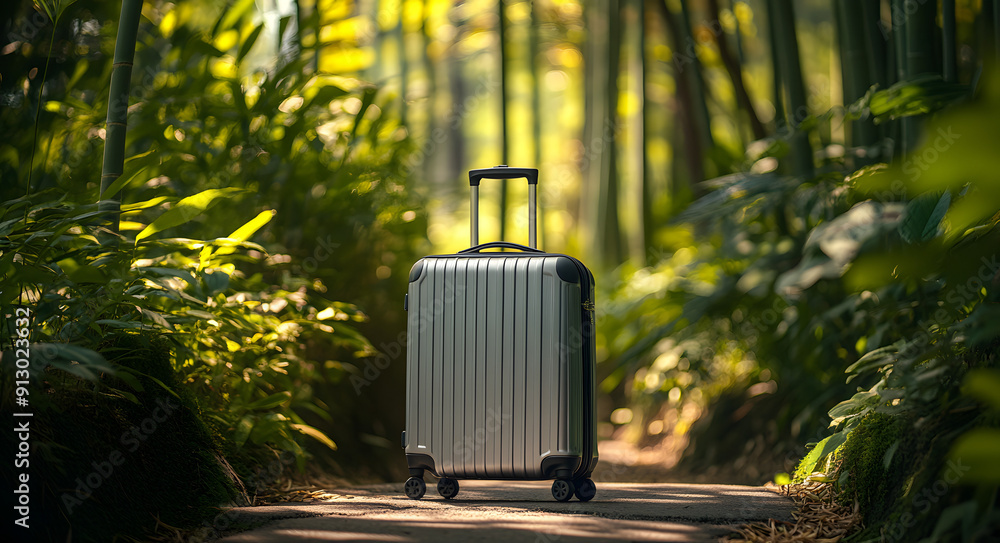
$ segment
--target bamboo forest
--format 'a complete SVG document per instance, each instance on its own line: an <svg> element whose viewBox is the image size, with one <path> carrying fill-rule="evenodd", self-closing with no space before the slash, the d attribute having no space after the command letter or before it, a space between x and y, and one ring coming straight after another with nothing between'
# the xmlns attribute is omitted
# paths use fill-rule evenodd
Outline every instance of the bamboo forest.
<svg viewBox="0 0 1000 543"><path fill-rule="evenodd" d="M12 0L0 15L0 398L5 421L6 541L665 541L982 542L1000 540L1000 0ZM470 248L470 223L481 241L527 244L586 263L570 287L584 293L591 271L595 290L581 311L593 353L579 383L539 393L564 407L585 398L560 439L597 440L592 474L523 476L540 481L467 481L449 468L426 467L432 492L422 497L424 465L415 463L417 387L415 286L437 260ZM691 500L715 495L726 513L659 513L641 504ZM472 181L470 169L537 168L537 186L518 179ZM478 260L542 261L542 253L478 252ZM476 432L454 447L480 448L490 440ZM539 281L543 286L566 275L561 263ZM533 417L522 393L518 425ZM488 520L489 507L522 517ZM448 313L450 330L467 325ZM470 181L480 204L472 214Z"/></svg>

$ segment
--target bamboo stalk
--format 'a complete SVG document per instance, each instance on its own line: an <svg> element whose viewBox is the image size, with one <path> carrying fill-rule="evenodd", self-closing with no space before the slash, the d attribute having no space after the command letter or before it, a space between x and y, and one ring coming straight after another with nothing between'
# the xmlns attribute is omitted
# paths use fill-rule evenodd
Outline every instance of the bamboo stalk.
<svg viewBox="0 0 1000 543"><path fill-rule="evenodd" d="M638 0L639 18L638 24L640 33L639 47L641 78L641 111L639 115L639 119L642 125L640 133L641 142L640 146L641 154L640 166L642 170L641 187L639 194L641 213L642 253L640 261L640 266L648 264L654 229L652 211L652 190L651 186L652 170L649 163L648 143L651 139L649 122L648 118L649 104L646 88L646 82L650 68L645 48L647 41L645 0Z"/></svg>
<svg viewBox="0 0 1000 543"><path fill-rule="evenodd" d="M579 202L578 221L582 239L593 240L597 235L595 225L597 212L595 184L600 182L600 169L591 153L591 142L595 141L602 128L599 119L603 118L601 110L605 102L599 99L600 89L599 82L605 66L598 59L598 54L606 48L603 16L604 0L598 0L589 4L581 4L583 10L584 42L581 47L583 56L584 88L583 94L584 110L583 140L584 144L584 160L581 165L581 182ZM586 245L586 250L593 251L594 247L592 242Z"/></svg>
<svg viewBox="0 0 1000 543"><path fill-rule="evenodd" d="M742 70L738 58L734 56L730 49L724 33L720 32L714 35L720 57L733 85L735 95L738 105L747 114L752 134L755 140L763 139L766 135L764 128L756 112L744 83ZM708 0L708 10L717 18L721 18L721 10L718 0Z"/></svg>
<svg viewBox="0 0 1000 543"><path fill-rule="evenodd" d="M25 196L31 195L31 184L32 180L40 121L40 114L42 110L43 91L47 79L47 75L54 46L58 17L52 22L53 26L50 38L49 45L46 55L46 59L43 70L43 74L38 86L38 97L36 105L32 141L31 155L29 160L28 169L28 175ZM25 207L24 217L27 221L29 207Z"/></svg>
<svg viewBox="0 0 1000 543"><path fill-rule="evenodd" d="M836 0L835 5L838 17L836 18L843 78L843 100L845 104L850 104L864 96L870 85L869 76L870 72L868 60L871 55L866 46L863 5L868 0ZM846 142L848 147L855 151L849 166L855 169L872 162L869 157L857 154L858 147L868 147L875 143L877 135L873 122L869 119L861 119L851 122L848 138Z"/></svg>
<svg viewBox="0 0 1000 543"><path fill-rule="evenodd" d="M498 29L500 65L501 126L502 141L501 146L501 164L508 164L509 154L508 116L507 109L507 63L505 49L506 40L505 36L507 23L504 6L504 0L497 0L499 22ZM506 218L508 206L508 188L505 180L500 187L499 232L499 239L506 240Z"/></svg>
<svg viewBox="0 0 1000 543"><path fill-rule="evenodd" d="M990 4L992 8L992 32L994 51L993 50L994 58L994 62L1000 61L1000 0L991 0Z"/></svg>
<svg viewBox="0 0 1000 543"><path fill-rule="evenodd" d="M936 10L936 4L928 3L912 5L904 0L895 0L893 16L899 15L903 16L902 24L898 25L893 21L894 32L900 31L902 35L896 39L896 44L901 47L897 54L897 61L901 68L901 80L910 80L922 75L938 72L935 64L933 40L929 39L934 33ZM900 129L900 154L904 159L917 147L921 125L919 117L902 117Z"/></svg>
<svg viewBox="0 0 1000 543"><path fill-rule="evenodd" d="M807 134L799 131L799 126L808 114L807 99L802 76L798 46L796 35L794 11L790 0L768 0L768 13L771 29L775 35L783 87L788 103L786 118L789 129L794 131L790 138L791 149L790 154L792 173L797 176L811 178L814 173L812 151Z"/></svg>
<svg viewBox="0 0 1000 543"><path fill-rule="evenodd" d="M588 257L605 269L621 263L621 248L617 209L618 203L617 162L617 130L616 116L618 100L618 87L617 82L620 47L618 30L619 20L618 0L599 0L588 5L585 13L586 29L585 68L586 80L585 103L586 115L584 133L586 159L581 194L581 226L585 231L584 238L588 240Z"/></svg>
<svg viewBox="0 0 1000 543"><path fill-rule="evenodd" d="M695 118L704 149L710 150L715 147L714 139L711 130L711 118L709 114L707 104L709 95L702 76L702 66L695 49L696 42L691 29L689 8L687 2L682 1L678 27L682 41L685 45L684 54L689 55L687 59L690 64L686 71L690 70L688 81L691 87L692 95L699 98L692 104L695 108Z"/></svg>
<svg viewBox="0 0 1000 543"><path fill-rule="evenodd" d="M956 52L956 25L955 0L942 0L941 6L942 14L942 72L944 80L948 82L957 82Z"/></svg>
<svg viewBox="0 0 1000 543"><path fill-rule="evenodd" d="M398 20L395 29L397 48L399 58L400 80L400 88L399 92L400 102L400 122L403 127L407 126L408 114L408 104L407 99L409 74L407 38L407 32L404 26L403 13L405 6L405 0L398 0L397 5L397 14Z"/></svg>
<svg viewBox="0 0 1000 543"><path fill-rule="evenodd" d="M420 60L426 86L425 96L427 103L426 112L422 127L424 131L423 138L430 138L435 132L438 117L435 113L437 92L436 68L437 64L431 61L429 53L432 43L430 32L431 24L431 12L427 1L421 1L421 17L420 40L421 47ZM433 163L430 156L424 156L421 164L423 180L435 179Z"/></svg>
<svg viewBox="0 0 1000 543"><path fill-rule="evenodd" d="M604 124L609 135L605 144L606 151L601 158L602 181L598 199L598 241L600 245L600 255L607 267L614 267L620 264L624 258L618 209L619 197L617 137L618 120L617 116L619 87L618 82L621 49L620 22L621 21L619 0L610 0L607 13L608 33L608 46L607 56L608 76L606 80L606 106Z"/></svg>
<svg viewBox="0 0 1000 543"><path fill-rule="evenodd" d="M882 88L886 88L890 79L888 70L889 52L887 34L883 34L880 10L880 1L860 1L860 6L862 13L862 24L864 29L865 45L868 52L869 73L868 78L870 83L877 84Z"/></svg>
<svg viewBox="0 0 1000 543"><path fill-rule="evenodd" d="M744 54L744 50L742 42L741 26L737 12L736 6L739 0L730 0L730 10L732 11L735 23L735 46L738 63L741 65L745 62Z"/></svg>
<svg viewBox="0 0 1000 543"><path fill-rule="evenodd" d="M106 125L105 148L101 181L101 196L122 175L124 166L128 106L129 102L130 85L142 0L123 0L114 53L113 68L111 75L109 100ZM104 237L102 241L113 245L117 244L120 221L120 201L121 191L116 195L112 195L110 199L102 199L99 203L99 210L112 212L112 217L108 229L113 235Z"/></svg>
<svg viewBox="0 0 1000 543"><path fill-rule="evenodd" d="M538 66L539 51L540 47L538 11L536 2L531 2L529 37L529 70L531 74L533 83L533 91L531 95L532 119L532 134L534 157L534 167L541 169L543 164L541 98L544 89ZM545 205L538 205L536 222L538 231L538 246L543 248L545 226L544 217Z"/></svg>
<svg viewBox="0 0 1000 543"><path fill-rule="evenodd" d="M933 35L935 31L936 3L930 2L917 2L914 8L912 3L906 3L905 19L906 31L905 41L906 45L907 74L908 78L931 73L939 73L935 60Z"/></svg>
<svg viewBox="0 0 1000 543"><path fill-rule="evenodd" d="M687 79L691 74L678 62L674 62L675 68L673 72L677 92L675 112L677 117L680 136L674 139L683 143L685 161L689 184L692 192L696 192L697 182L704 180L704 168L702 160L703 148L694 116L694 100ZM653 1L666 26L671 48L678 54L684 54L683 43L674 14L667 6L665 1ZM674 182L675 194L678 185Z"/></svg>
<svg viewBox="0 0 1000 543"><path fill-rule="evenodd" d="M894 56L896 72L895 82L904 81L907 77L908 64L906 58L906 46L907 42L906 37L906 21L905 17L906 9L906 0L891 0L891 12L892 38L895 55Z"/></svg>
<svg viewBox="0 0 1000 543"><path fill-rule="evenodd" d="M629 115L628 123L629 133L625 149L629 154L629 163L628 176L624 178L628 194L626 207L638 211L625 217L628 223L627 234L629 257L637 266L645 265L646 242L645 215L646 207L645 196L648 173L645 168L646 152L645 126L644 115L646 99L645 91L644 16L644 0L628 0L627 9L628 18L624 22L624 27L636 29L626 39L628 40L627 67L625 73L629 75L629 91L637 95L639 106L638 112Z"/></svg>
<svg viewBox="0 0 1000 543"><path fill-rule="evenodd" d="M775 112L774 119L775 131L782 129L785 123L786 112L785 114L781 66L781 62L779 59L779 47L776 36L775 21L773 17L770 2L768 2L767 10L768 42L772 68L772 101Z"/></svg>

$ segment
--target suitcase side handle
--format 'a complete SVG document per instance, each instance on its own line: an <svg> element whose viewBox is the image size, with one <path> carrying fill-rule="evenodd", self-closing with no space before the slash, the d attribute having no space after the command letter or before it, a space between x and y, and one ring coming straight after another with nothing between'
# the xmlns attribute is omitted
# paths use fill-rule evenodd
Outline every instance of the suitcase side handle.
<svg viewBox="0 0 1000 543"><path fill-rule="evenodd" d="M481 253L484 249L497 248L502 248L513 249L527 252L544 254L544 251L534 248L510 242L500 241L495 241L478 245L458 252L458 254L462 254Z"/></svg>
<svg viewBox="0 0 1000 543"><path fill-rule="evenodd" d="M537 250L536 221L536 200L538 176L538 170L534 168L515 168L504 165L499 165L495 167L470 170L469 177L471 192L471 243L474 248L479 245L479 184L482 179L507 179L526 178L529 186L529 247Z"/></svg>

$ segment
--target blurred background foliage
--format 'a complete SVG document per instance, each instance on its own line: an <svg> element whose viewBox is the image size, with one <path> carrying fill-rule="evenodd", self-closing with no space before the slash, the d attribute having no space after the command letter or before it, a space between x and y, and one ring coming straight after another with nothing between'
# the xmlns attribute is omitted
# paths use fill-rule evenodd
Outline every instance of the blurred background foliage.
<svg viewBox="0 0 1000 543"><path fill-rule="evenodd" d="M748 483L812 479L835 482L845 500L861 502L868 538L979 537L996 531L997 393L998 213L996 128L1000 115L1000 86L991 70L999 50L997 1L788 0L506 0L143 1L130 94L118 245L99 242L109 214L97 207L118 10L116 3L19 1L0 16L0 121L7 135L0 145L0 302L5 306L4 352L14 350L12 306L31 307L37 409L112 436L163 394L182 400L192 450L211 451L208 497L248 502L281 471L296 466L352 480L395 480L406 474L395 441L402 427L405 329L401 299L409 266L422 255L468 246L467 169L502 163L540 168L540 246L582 257L597 273L602 481L645 476ZM94 493L92 514L72 515L62 496L116 440L67 443L54 433L42 437L54 532L85 522L114 527L114 493ZM483 237L526 241L526 192L521 185L484 186ZM212 517L209 507L169 510L180 489L148 504L130 534L150 529L157 511L164 523L188 524ZM950 461L968 467L929 511L911 511L921 492L943 478ZM136 468L115 484L143 484L144 471ZM161 462L153 448L141 448L142 466ZM92 456L67 454L66 446L93 451Z"/></svg>

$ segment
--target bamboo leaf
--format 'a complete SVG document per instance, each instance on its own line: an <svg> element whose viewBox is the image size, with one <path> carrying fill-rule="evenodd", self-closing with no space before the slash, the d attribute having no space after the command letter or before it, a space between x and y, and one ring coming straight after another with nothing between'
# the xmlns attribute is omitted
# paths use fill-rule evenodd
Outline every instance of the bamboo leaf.
<svg viewBox="0 0 1000 543"><path fill-rule="evenodd" d="M199 318L199 319L212 320L216 318L214 314L204 311L192 309L186 309L184 314Z"/></svg>
<svg viewBox="0 0 1000 543"><path fill-rule="evenodd" d="M296 430L315 439L332 450L336 451L338 446L325 434L319 430L311 426L304 424L296 424L292 423L291 427Z"/></svg>
<svg viewBox="0 0 1000 543"><path fill-rule="evenodd" d="M264 23L261 23L253 30L242 44L237 55L237 63L239 63L250 51L258 38L264 27Z"/></svg>
<svg viewBox="0 0 1000 543"><path fill-rule="evenodd" d="M32 364L32 369L39 371L50 365L73 374L90 381L98 381L100 373L115 374L115 370L100 353L87 348L76 345L57 343L38 343L31 346L32 355L40 357L38 361Z"/></svg>
<svg viewBox="0 0 1000 543"><path fill-rule="evenodd" d="M963 384L963 392L989 405L995 409L1000 409L1000 370L992 369L980 369L971 370L967 375Z"/></svg>
<svg viewBox="0 0 1000 543"><path fill-rule="evenodd" d="M249 221L228 236L228 238L241 242L245 241L251 237L258 230L269 222L276 214L277 211L272 209L261 212L253 219Z"/></svg>
<svg viewBox="0 0 1000 543"><path fill-rule="evenodd" d="M175 200L175 198L166 196L159 196L146 201L123 205L121 209L123 213L128 212L137 211L157 206L165 202L171 202Z"/></svg>
<svg viewBox="0 0 1000 543"><path fill-rule="evenodd" d="M45 0L34 0L34 5L42 9L46 14L50 20L55 21L56 17L54 11L54 6L50 5L49 1Z"/></svg>
<svg viewBox="0 0 1000 543"><path fill-rule="evenodd" d="M217 271L213 273L204 273L202 277L209 295L213 295L221 292L227 289L229 285L229 275L221 271Z"/></svg>
<svg viewBox="0 0 1000 543"><path fill-rule="evenodd" d="M227 30L234 26L254 5L255 0L239 0L237 3L228 9L223 10L223 13L213 29L212 34L215 37L219 32Z"/></svg>
<svg viewBox="0 0 1000 543"><path fill-rule="evenodd" d="M253 402L247 406L248 409L265 410L276 407L290 400L292 396L290 391L282 391L277 393L276 393L259 400Z"/></svg>
<svg viewBox="0 0 1000 543"><path fill-rule="evenodd" d="M846 369L844 373L857 373L869 368L884 365L898 350L897 345L888 345L868 352L861 357L853 364Z"/></svg>
<svg viewBox="0 0 1000 543"><path fill-rule="evenodd" d="M183 199L176 203L174 207L162 214L140 233L136 236L136 243L163 230L184 224L202 214L216 204L220 198L229 198L243 190L241 189L229 187L220 189L209 189Z"/></svg>
<svg viewBox="0 0 1000 543"><path fill-rule="evenodd" d="M831 409L828 413L831 418L836 419L857 413L871 403L872 399L878 396L878 392L868 391L856 393L851 399L839 403Z"/></svg>
<svg viewBox="0 0 1000 543"><path fill-rule="evenodd" d="M66 274L70 280L76 283L83 284L87 283L96 284L108 284L109 278L105 271L99 267L88 265L83 265Z"/></svg>
<svg viewBox="0 0 1000 543"><path fill-rule="evenodd" d="M947 190L940 194L931 193L924 194L909 202L904 210L902 219L899 224L899 232L904 241L908 243L919 243L928 241L936 236L941 222L947 212L951 202L951 194Z"/></svg>
<svg viewBox="0 0 1000 543"><path fill-rule="evenodd" d="M964 434L957 439L949 454L952 461L965 469L958 470L962 482L981 484L1000 484L1000 464L996 461L998 452L1000 448L1000 430L993 428L976 428Z"/></svg>
<svg viewBox="0 0 1000 543"><path fill-rule="evenodd" d="M142 392L144 388L139 380L126 368L120 368L116 375L116 376L135 390Z"/></svg>
<svg viewBox="0 0 1000 543"><path fill-rule="evenodd" d="M122 371L128 372L148 379L152 381L159 386L165 391L176 398L180 399L179 395L162 381L155 377L146 373L136 370L133 368L124 368L123 366Z"/></svg>
<svg viewBox="0 0 1000 543"><path fill-rule="evenodd" d="M117 179L102 192L99 199L104 200L113 197L127 185L139 177L142 173L158 159L158 156L154 155L155 149L151 149L143 153L131 157L125 160L123 172Z"/></svg>
<svg viewBox="0 0 1000 543"><path fill-rule="evenodd" d="M355 117L355 121L351 133L352 142L353 141L357 133L363 118L370 107L373 103L377 90L370 88L364 90L362 97L361 105Z"/></svg>
<svg viewBox="0 0 1000 543"><path fill-rule="evenodd" d="M252 414L248 414L241 418L234 431L233 438L234 441L237 446L242 446L247 440L254 426L256 416Z"/></svg>
<svg viewBox="0 0 1000 543"><path fill-rule="evenodd" d="M163 315L157 312L139 306L135 306L138 311L146 318L151 320L160 326L167 329L172 330L173 326L169 323Z"/></svg>
<svg viewBox="0 0 1000 543"><path fill-rule="evenodd" d="M193 275L188 271L179 269L163 267L135 267L136 272L145 273L151 272L163 276L175 277L184 280L187 284L192 285L197 282Z"/></svg>
<svg viewBox="0 0 1000 543"><path fill-rule="evenodd" d="M824 460L829 454L834 452L846 442L849 432L845 430L827 437L819 442L806 456L802 461L797 469L797 473L801 474L808 475L814 472L818 464Z"/></svg>

